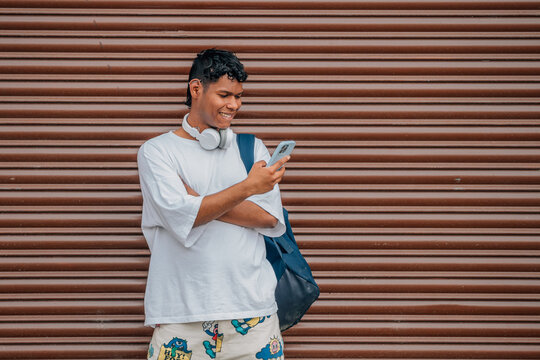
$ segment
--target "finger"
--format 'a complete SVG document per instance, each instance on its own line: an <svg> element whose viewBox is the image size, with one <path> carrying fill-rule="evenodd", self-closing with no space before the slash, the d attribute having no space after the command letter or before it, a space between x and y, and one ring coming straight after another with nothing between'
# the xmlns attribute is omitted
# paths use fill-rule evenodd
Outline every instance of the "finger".
<svg viewBox="0 0 540 360"><path fill-rule="evenodd" d="M273 165L269 168L271 169L274 171L275 171L285 164L290 158L290 155L287 155L279 160Z"/></svg>
<svg viewBox="0 0 540 360"><path fill-rule="evenodd" d="M266 164L267 163L263 160L259 161L258 161L253 164L248 174L249 175L251 173L256 169L258 169L264 167Z"/></svg>
<svg viewBox="0 0 540 360"><path fill-rule="evenodd" d="M266 166L266 162L265 160L261 160L256 162L255 161L254 166L256 165L258 167L264 167Z"/></svg>
<svg viewBox="0 0 540 360"><path fill-rule="evenodd" d="M286 168L284 165L282 168L275 172L275 176L276 175L280 177L282 177L286 169Z"/></svg>
<svg viewBox="0 0 540 360"><path fill-rule="evenodd" d="M281 182L282 179L285 171L285 167L279 170L279 171L275 173L274 181L277 182Z"/></svg>
<svg viewBox="0 0 540 360"><path fill-rule="evenodd" d="M281 182L283 177L281 176L279 177L273 181L273 186L274 186L279 183Z"/></svg>

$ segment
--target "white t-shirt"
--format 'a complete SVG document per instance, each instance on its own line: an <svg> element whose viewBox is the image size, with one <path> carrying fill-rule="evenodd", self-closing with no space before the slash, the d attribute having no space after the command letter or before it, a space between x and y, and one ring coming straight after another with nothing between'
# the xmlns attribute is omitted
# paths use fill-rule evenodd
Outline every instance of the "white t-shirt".
<svg viewBox="0 0 540 360"><path fill-rule="evenodd" d="M245 179L247 174L239 153L235 135L231 146L226 149L204 150L197 141L180 137L171 130L148 140L141 145L137 154L138 167L143 203L141 228L151 252L144 302L145 314L145 326L153 327L157 324L244 318L269 315L278 310L274 295L277 281L271 265L266 259L266 251L263 236L281 236L285 231L285 227L278 184L271 191L247 198L278 219L278 223L272 228L248 228L216 220L193 228L193 224L204 196L221 191ZM255 161L270 159L269 151L258 137L255 142ZM188 195L183 180L201 196Z"/></svg>

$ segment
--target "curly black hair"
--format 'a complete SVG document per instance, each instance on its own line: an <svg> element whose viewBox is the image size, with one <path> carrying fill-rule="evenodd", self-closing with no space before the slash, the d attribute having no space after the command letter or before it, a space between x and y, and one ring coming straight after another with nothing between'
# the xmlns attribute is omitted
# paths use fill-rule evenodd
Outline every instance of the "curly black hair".
<svg viewBox="0 0 540 360"><path fill-rule="evenodd" d="M246 81L248 74L245 72L243 64L239 60L234 53L226 50L211 48L199 52L194 60L189 74L187 92L187 97L185 103L189 109L191 107L192 99L190 91L189 81L195 78L199 79L203 85L203 88L206 89L210 83L217 82L225 73L232 80L236 79L237 81L242 82Z"/></svg>

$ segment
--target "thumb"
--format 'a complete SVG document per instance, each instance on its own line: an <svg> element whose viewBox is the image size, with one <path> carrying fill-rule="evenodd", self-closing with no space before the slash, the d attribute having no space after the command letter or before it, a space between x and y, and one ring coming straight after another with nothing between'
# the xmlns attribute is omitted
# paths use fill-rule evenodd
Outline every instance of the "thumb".
<svg viewBox="0 0 540 360"><path fill-rule="evenodd" d="M265 160L261 160L256 162L252 165L258 167L262 167L266 166L266 162Z"/></svg>

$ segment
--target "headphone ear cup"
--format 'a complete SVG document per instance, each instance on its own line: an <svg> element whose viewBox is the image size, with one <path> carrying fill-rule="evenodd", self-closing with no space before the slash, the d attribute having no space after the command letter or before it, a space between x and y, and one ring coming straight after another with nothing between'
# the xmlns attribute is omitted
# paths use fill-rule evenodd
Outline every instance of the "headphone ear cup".
<svg viewBox="0 0 540 360"><path fill-rule="evenodd" d="M233 137L233 133L232 129L228 128L219 130L220 134L220 138L219 148L223 149L227 148L231 145Z"/></svg>
<svg viewBox="0 0 540 360"><path fill-rule="evenodd" d="M220 143L221 140L220 135L218 131L212 128L207 128L200 134L198 139L201 146L206 150L212 150L218 147Z"/></svg>

